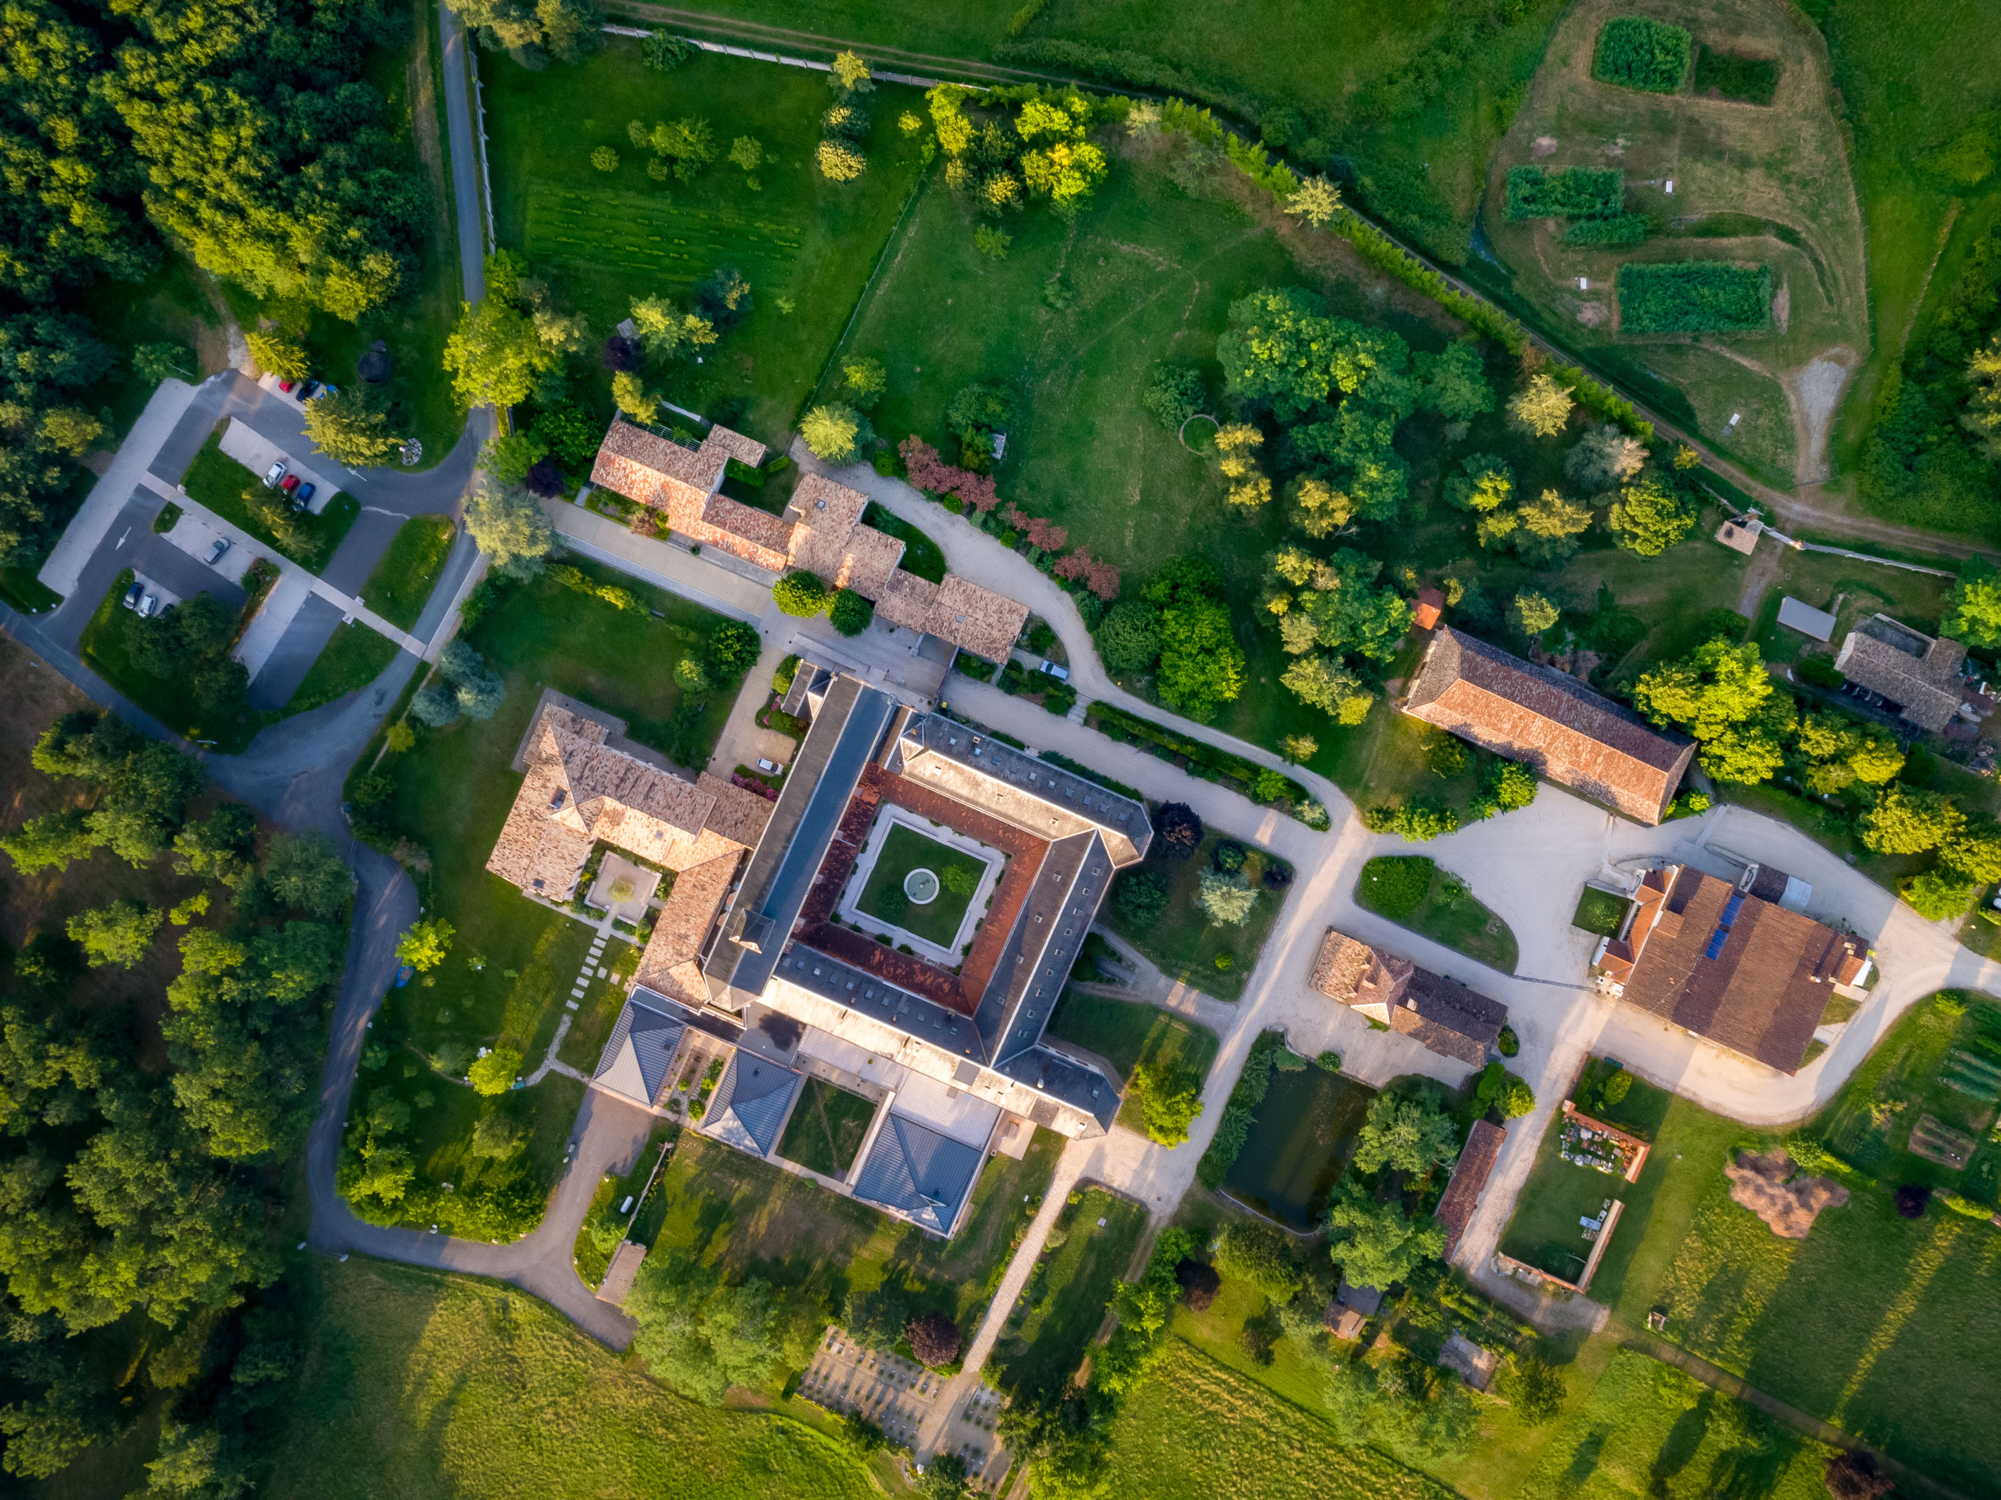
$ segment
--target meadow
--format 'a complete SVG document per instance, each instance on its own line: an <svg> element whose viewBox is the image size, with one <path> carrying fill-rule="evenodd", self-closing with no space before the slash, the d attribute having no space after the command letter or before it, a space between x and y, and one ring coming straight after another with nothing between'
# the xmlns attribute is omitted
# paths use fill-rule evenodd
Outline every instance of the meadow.
<svg viewBox="0 0 2001 1500"><path fill-rule="evenodd" d="M356 1260L342 1265L304 1260L294 1274L307 1279L312 1316L297 1370L275 1419L272 1496L335 1500L394 1494L564 1500L628 1493L641 1474L646 1494L665 1500L842 1500L880 1493L850 1449L795 1420L765 1411L708 1408L668 1392L531 1296L495 1283Z"/></svg>
<svg viewBox="0 0 2001 1500"><path fill-rule="evenodd" d="M500 245L520 249L563 301L585 315L595 338L608 337L635 299L654 295L682 300L712 270L734 265L752 284L753 312L666 394L675 403L745 424L752 436L782 444L817 378L920 174L915 143L897 129L897 114L922 104L916 91L885 86L870 95L874 116L865 175L846 185L825 181L813 163L822 112L833 100L824 75L700 53L668 74L646 68L636 42L614 40L579 64L531 70L491 53L481 56L491 143L496 231ZM647 173L648 151L632 146L626 126L693 117L712 126L719 157L688 181L655 182ZM742 135L758 140L766 160L749 174L723 156ZM602 145L618 153L615 171L598 172L589 158Z"/></svg>

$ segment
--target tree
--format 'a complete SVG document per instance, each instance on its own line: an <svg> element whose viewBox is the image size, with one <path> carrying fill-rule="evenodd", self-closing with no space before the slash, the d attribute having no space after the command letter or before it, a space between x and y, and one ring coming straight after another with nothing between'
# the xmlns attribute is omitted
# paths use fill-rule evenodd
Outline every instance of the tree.
<svg viewBox="0 0 2001 1500"><path fill-rule="evenodd" d="M1714 638L1679 660L1664 663L1642 674L1632 690L1635 703L1655 724L1681 724L1703 745L1703 766L1713 775L1725 780L1754 782L1768 778L1783 762L1782 736L1790 729L1791 705L1784 699L1775 699L1773 683L1754 645Z"/></svg>
<svg viewBox="0 0 2001 1500"><path fill-rule="evenodd" d="M713 627L705 647L705 656L712 670L721 678L732 681L744 674L755 663L761 647L760 638L755 628L742 621L722 619Z"/></svg>
<svg viewBox="0 0 2001 1500"><path fill-rule="evenodd" d="M554 544L554 532L539 502L524 492L480 475L465 500L465 524L468 533L496 570L509 577L526 578L538 572Z"/></svg>
<svg viewBox="0 0 2001 1500"><path fill-rule="evenodd" d="M1113 888L1113 906L1118 915L1132 928L1143 930L1151 926L1165 911L1169 894L1168 882L1159 871L1144 867L1123 873Z"/></svg>
<svg viewBox="0 0 2001 1500"><path fill-rule="evenodd" d="M1992 461L2001 461L2001 333L1996 333L1986 345L1976 350L1968 361L1967 372L1968 395L1965 409L1960 418L1961 423L1974 437L1983 456Z"/></svg>
<svg viewBox="0 0 2001 1500"><path fill-rule="evenodd" d="M1211 922L1227 926L1243 926L1255 908L1256 892L1240 874L1230 875L1215 871L1206 871L1201 875L1198 886L1198 903Z"/></svg>
<svg viewBox="0 0 2001 1500"><path fill-rule="evenodd" d="M873 87L870 66L860 55L851 50L842 50L835 55L831 68L831 84L840 90L859 93L869 91Z"/></svg>
<svg viewBox="0 0 2001 1500"><path fill-rule="evenodd" d="M1539 1343L1517 1352L1510 1360L1502 1377L1502 1389L1517 1415L1531 1426L1540 1425L1552 1419L1560 1409L1566 1393L1566 1383L1562 1372L1552 1362Z"/></svg>
<svg viewBox="0 0 2001 1500"><path fill-rule="evenodd" d="M657 415L658 400L646 390L643 380L635 372L619 371L614 373L611 383L611 392L614 404L621 413L640 424L650 424Z"/></svg>
<svg viewBox="0 0 2001 1500"><path fill-rule="evenodd" d="M1317 227L1322 226L1331 221L1341 206L1341 197L1338 188L1325 178L1316 176L1302 180L1297 188L1288 196L1285 206L1287 212Z"/></svg>
<svg viewBox="0 0 2001 1500"><path fill-rule="evenodd" d="M1936 868L1917 873L1904 881L1899 888L1899 896L1921 916L1930 920L1962 917L1973 903L1978 888L1974 882L1948 869Z"/></svg>
<svg viewBox="0 0 2001 1500"><path fill-rule="evenodd" d="M198 372L199 366L192 352L185 345L173 342L161 341L137 345L129 353L133 371L143 384L153 386L171 378L191 378Z"/></svg>
<svg viewBox="0 0 2001 1500"><path fill-rule="evenodd" d="M70 938L81 946L90 963L97 966L115 965L129 969L136 966L145 956L163 919L163 913L157 909L129 899L119 899L99 908L79 912L68 919L65 930Z"/></svg>
<svg viewBox="0 0 2001 1500"><path fill-rule="evenodd" d="M748 174L755 173L766 159L764 148L756 137L745 135L734 138L728 152L729 161Z"/></svg>
<svg viewBox="0 0 2001 1500"><path fill-rule="evenodd" d="M311 370L310 360L302 344L281 330L245 331L245 344L254 363L264 371L283 380L302 381L309 377Z"/></svg>
<svg viewBox="0 0 2001 1500"><path fill-rule="evenodd" d="M1191 1068L1173 1062L1156 1065L1140 1064L1133 1069L1128 1090L1138 1103L1144 1129L1149 1138L1159 1144L1171 1147L1186 1141L1192 1121L1202 1114L1201 1077Z"/></svg>
<svg viewBox="0 0 2001 1500"><path fill-rule="evenodd" d="M362 467L379 463L399 446L398 440L388 432L386 415L374 406L361 389L356 388L320 395L305 405L304 432L324 454L343 466Z"/></svg>
<svg viewBox="0 0 2001 1500"><path fill-rule="evenodd" d="M873 620L874 606L868 599L849 588L842 588L835 591L829 613L830 622L837 631L845 636L855 636L865 631Z"/></svg>
<svg viewBox="0 0 2001 1500"><path fill-rule="evenodd" d="M1513 498L1515 483L1512 469L1502 458L1489 454L1474 454L1461 463L1459 473L1445 484L1445 496L1452 504L1479 514L1495 511Z"/></svg>
<svg viewBox="0 0 2001 1500"><path fill-rule="evenodd" d="M1161 615L1157 607L1141 599L1123 599L1109 609L1093 634L1102 664L1115 676L1150 671L1158 659L1161 647Z"/></svg>
<svg viewBox="0 0 2001 1500"><path fill-rule="evenodd" d="M543 53L563 61L574 60L595 43L603 18L591 0L451 0L451 6L488 49L530 54Z"/></svg>
<svg viewBox="0 0 2001 1500"><path fill-rule="evenodd" d="M1886 787L1860 821L1860 836L1863 844L1873 852L1893 855L1922 853L1947 844L1958 835L1965 823L1965 816L1946 794L1893 785Z"/></svg>
<svg viewBox="0 0 2001 1500"><path fill-rule="evenodd" d="M1322 654L1297 656L1280 675L1280 682L1308 706L1321 709L1343 725L1357 725L1365 719L1375 700L1358 676L1334 657Z"/></svg>
<svg viewBox="0 0 2001 1500"><path fill-rule="evenodd" d="M1685 538L1695 524L1695 509L1673 488L1656 477L1647 476L1625 485L1608 511L1608 527L1620 546L1641 556L1656 557Z"/></svg>
<svg viewBox="0 0 2001 1500"><path fill-rule="evenodd" d="M934 1368L950 1365L958 1359L962 1346L962 1336L956 1323L944 1312L932 1311L911 1318L905 1329L905 1335L920 1362Z"/></svg>
<svg viewBox="0 0 2001 1500"><path fill-rule="evenodd" d="M354 877L331 839L321 834L283 834L273 836L257 879L258 891L274 906L320 919L332 920L345 917L354 888Z"/></svg>
<svg viewBox="0 0 2001 1500"><path fill-rule="evenodd" d="M1292 734L1282 737L1280 744L1281 753L1290 761L1296 764L1304 764L1311 761L1318 749L1318 741L1310 734Z"/></svg>
<svg viewBox="0 0 2001 1500"><path fill-rule="evenodd" d="M1553 567L1579 550L1581 535L1590 527L1592 512L1588 505L1564 496L1556 490L1545 488L1535 498L1523 500L1516 514L1519 529L1512 534L1512 544L1517 554L1526 562L1538 567Z"/></svg>
<svg viewBox="0 0 2001 1500"><path fill-rule="evenodd" d="M1444 1229L1428 1216L1412 1221L1398 1201L1379 1202L1357 1184L1346 1184L1338 1190L1329 1210L1329 1254L1350 1284L1382 1290L1406 1278L1425 1261L1439 1258L1444 1252Z"/></svg>
<svg viewBox="0 0 2001 1500"><path fill-rule="evenodd" d="M1213 598L1180 596L1161 609L1161 649L1155 683L1163 704L1200 721L1213 718L1223 704L1235 700L1244 683L1244 655L1237 645L1228 606Z"/></svg>
<svg viewBox="0 0 2001 1500"><path fill-rule="evenodd" d="M468 1079L477 1093L486 1096L497 1096L510 1092L517 1078L524 1059L517 1049L506 1047L491 1048L474 1061L468 1071Z"/></svg>
<svg viewBox="0 0 2001 1500"><path fill-rule="evenodd" d="M1606 423L1588 430L1565 458L1565 472L1572 482L1587 492L1606 490L1636 479L1645 465L1648 453L1644 443L1612 424Z"/></svg>
<svg viewBox="0 0 2001 1500"><path fill-rule="evenodd" d="M1200 373L1194 366L1160 363L1155 365L1141 399L1142 406L1166 430L1177 434L1188 420L1202 411L1207 403L1207 391Z"/></svg>
<svg viewBox="0 0 2001 1500"><path fill-rule="evenodd" d="M1960 566L1958 577L1950 596L1942 626L1942 632L1975 647L1992 648L2001 646L2001 572L1979 558L1970 558Z"/></svg>
<svg viewBox="0 0 2001 1500"><path fill-rule="evenodd" d="M1560 617L1558 607L1543 593L1532 591L1524 591L1516 594L1510 607L1511 618L1516 627L1527 635L1539 635L1557 624Z"/></svg>
<svg viewBox="0 0 2001 1500"><path fill-rule="evenodd" d="M76 860L88 857L98 847L99 841L81 809L64 809L31 819L13 832L0 838L0 850L6 851L20 875L33 875L46 870L62 871Z"/></svg>
<svg viewBox="0 0 2001 1500"><path fill-rule="evenodd" d="M858 410L865 411L873 407L886 391L887 373L881 360L869 356L851 355L843 359L840 366L841 385L851 404Z"/></svg>
<svg viewBox="0 0 2001 1500"><path fill-rule="evenodd" d="M1221 1287L1221 1277L1212 1265L1192 1257L1185 1257L1175 1266L1175 1278L1180 1289L1182 1302L1193 1311L1200 1312L1209 1309Z"/></svg>
<svg viewBox="0 0 2001 1500"><path fill-rule="evenodd" d="M1538 784L1534 775L1526 766L1510 761L1495 761L1490 763L1482 778L1482 791L1492 799L1496 810L1502 812L1518 810L1532 804L1537 794Z"/></svg>
<svg viewBox="0 0 2001 1500"><path fill-rule="evenodd" d="M1535 436L1551 438L1562 431L1575 404L1570 388L1563 386L1547 373L1540 373L1533 376L1508 403L1510 418Z"/></svg>
<svg viewBox="0 0 2001 1500"><path fill-rule="evenodd" d="M611 145L601 145L593 149L589 158L592 166L599 172L608 174L616 171L620 163L619 153Z"/></svg>
<svg viewBox="0 0 2001 1500"><path fill-rule="evenodd" d="M781 1362L783 1330L774 1292L766 1282L755 1278L734 1286L723 1285L718 1271L678 1252L658 1252L643 1265L626 1306L639 1326L632 1345L653 1375L690 1398L719 1406L731 1385L757 1389L767 1384Z"/></svg>
<svg viewBox="0 0 2001 1500"><path fill-rule="evenodd" d="M528 399L541 379L559 365L564 350L546 337L529 310L514 303L491 286L479 304L463 304L460 318L446 341L443 359L461 408L485 405L510 407Z"/></svg>
<svg viewBox="0 0 2001 1500"><path fill-rule="evenodd" d="M642 43L642 58L647 66L658 71L671 72L693 55L697 48L687 39L669 32L655 31L648 34Z"/></svg>
<svg viewBox="0 0 2001 1500"><path fill-rule="evenodd" d="M860 151L846 142L833 139L823 139L816 148L815 163L822 176L828 180L838 183L850 182L860 177L866 171L867 159Z"/></svg>
<svg viewBox="0 0 2001 1500"><path fill-rule="evenodd" d="M1489 1062L1477 1078L1474 1096L1475 1106L1483 1113L1492 1110L1509 1119L1522 1117L1532 1112L1535 1106L1535 1097L1529 1085L1498 1062Z"/></svg>
<svg viewBox="0 0 2001 1500"><path fill-rule="evenodd" d="M720 333L713 319L698 310L680 308L668 299L656 297L634 299L630 306L630 315L641 344L652 356L666 358L713 345L719 341Z"/></svg>
<svg viewBox="0 0 2001 1500"><path fill-rule="evenodd" d="M1968 879L1984 885L2001 882L2001 825L1988 817L1969 819L1947 838L1941 851L1942 862Z"/></svg>
<svg viewBox="0 0 2001 1500"><path fill-rule="evenodd" d="M1232 303L1226 329L1217 342L1217 356L1224 370L1226 389L1248 402L1269 403L1282 422L1295 419L1328 396L1333 380L1327 355L1336 335L1335 323L1326 315L1324 302L1313 293L1297 288L1264 288Z"/></svg>
<svg viewBox="0 0 2001 1500"><path fill-rule="evenodd" d="M456 693L450 684L439 678L425 683L413 697L409 711L411 716L428 728L439 729L447 727L458 720L460 712Z"/></svg>
<svg viewBox="0 0 2001 1500"><path fill-rule="evenodd" d="M455 930L450 922L441 917L418 920L407 930L397 944L396 957L421 974L436 969L448 953Z"/></svg>
<svg viewBox="0 0 2001 1500"><path fill-rule="evenodd" d="M1201 845L1205 831L1202 820L1187 803L1170 802L1159 805L1154 817L1154 826L1157 840L1156 849L1160 857L1176 861L1189 859Z"/></svg>
<svg viewBox="0 0 2001 1500"><path fill-rule="evenodd" d="M1275 1225L1255 1219L1231 1219L1218 1232L1211 1251L1216 1267L1226 1278L1246 1281L1276 1303L1288 1301L1300 1287L1303 1275L1295 1259L1289 1238Z"/></svg>
<svg viewBox="0 0 2001 1500"><path fill-rule="evenodd" d="M1351 1165L1356 1172L1371 1173L1386 1168L1421 1176L1456 1159L1459 1148L1457 1129L1450 1117L1423 1099L1387 1091L1373 1098L1357 1137Z"/></svg>
<svg viewBox="0 0 2001 1500"><path fill-rule="evenodd" d="M1895 1481L1881 1472L1876 1455L1867 1451L1845 1451L1829 1456L1824 1467L1824 1482L1829 1495L1835 1500L1881 1500L1892 1495L1895 1489Z"/></svg>
<svg viewBox="0 0 2001 1500"><path fill-rule="evenodd" d="M824 403L811 408L801 420L801 435L810 451L825 462L848 463L859 457L859 445L867 431L866 420L854 407L836 403Z"/></svg>
<svg viewBox="0 0 2001 1500"><path fill-rule="evenodd" d="M1419 408L1435 412L1449 422L1467 422L1494 409L1494 394L1485 374L1484 363L1477 343L1459 340L1436 354L1419 354L1415 362L1420 383Z"/></svg>
<svg viewBox="0 0 2001 1500"><path fill-rule="evenodd" d="M815 617L828 611L833 601L833 595L818 575L802 570L796 570L783 576L774 583L772 589L773 600L782 613L799 618Z"/></svg>

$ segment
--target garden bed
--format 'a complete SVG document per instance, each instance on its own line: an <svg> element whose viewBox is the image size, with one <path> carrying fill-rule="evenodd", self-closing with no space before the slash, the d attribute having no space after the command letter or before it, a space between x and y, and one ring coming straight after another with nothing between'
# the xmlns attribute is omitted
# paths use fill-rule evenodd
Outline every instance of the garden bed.
<svg viewBox="0 0 2001 1500"><path fill-rule="evenodd" d="M838 1179L845 1179L879 1106L872 1100L839 1088L817 1076L808 1076L777 1149L777 1154L809 1170Z"/></svg>
<svg viewBox="0 0 2001 1500"><path fill-rule="evenodd" d="M1360 906L1505 973L1513 973L1518 957L1517 941L1508 925L1475 898L1463 880L1439 868L1432 859L1422 856L1379 856L1367 862L1355 887L1355 899Z"/></svg>

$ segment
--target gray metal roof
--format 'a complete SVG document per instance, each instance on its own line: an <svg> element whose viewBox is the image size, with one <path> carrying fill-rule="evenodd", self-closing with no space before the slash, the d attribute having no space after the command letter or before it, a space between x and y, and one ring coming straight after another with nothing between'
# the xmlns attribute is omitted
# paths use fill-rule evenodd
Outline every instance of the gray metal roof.
<svg viewBox="0 0 2001 1500"><path fill-rule="evenodd" d="M804 1082L800 1074L743 1051L734 1053L710 1102L700 1127L705 1133L752 1155L767 1156L775 1146L794 1098Z"/></svg>
<svg viewBox="0 0 2001 1500"><path fill-rule="evenodd" d="M981 1149L945 1136L913 1120L891 1113L881 1127L853 1187L856 1194L943 1236L950 1233L962 1205L977 1178L984 1157Z"/></svg>
<svg viewBox="0 0 2001 1500"><path fill-rule="evenodd" d="M1829 642L1838 623L1836 616L1826 611L1810 606L1792 596L1784 596L1781 601L1777 617L1778 623L1821 642Z"/></svg>
<svg viewBox="0 0 2001 1500"><path fill-rule="evenodd" d="M624 1005L602 1052L593 1077L598 1083L644 1105L652 1106L664 1085L687 1023L685 1013L672 1014L631 998Z"/></svg>
<svg viewBox="0 0 2001 1500"><path fill-rule="evenodd" d="M1042 1045L1016 1052L996 1065L993 1070L1046 1096L1091 1115L1102 1129L1108 1131L1121 1103L1118 1084L1097 1069Z"/></svg>
<svg viewBox="0 0 2001 1500"><path fill-rule="evenodd" d="M1096 833L1080 833L1054 843L1046 854L975 1014L991 1062L1033 1046L1041 1037L1113 874L1109 857Z"/></svg>
<svg viewBox="0 0 2001 1500"><path fill-rule="evenodd" d="M841 960L797 943L788 945L772 972L801 988L886 1024L939 1048L976 1060L984 1056L979 1034L972 1020Z"/></svg>

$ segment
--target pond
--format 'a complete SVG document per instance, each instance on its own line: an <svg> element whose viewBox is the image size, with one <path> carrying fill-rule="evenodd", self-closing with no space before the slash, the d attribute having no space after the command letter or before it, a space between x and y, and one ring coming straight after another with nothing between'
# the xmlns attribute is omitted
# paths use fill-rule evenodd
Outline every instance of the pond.
<svg viewBox="0 0 2001 1500"><path fill-rule="evenodd" d="M1248 1205L1300 1230L1318 1228L1332 1190L1346 1166L1356 1132L1376 1091L1347 1077L1312 1066L1293 1072L1275 1070L1247 1140L1225 1182L1225 1190Z"/></svg>

